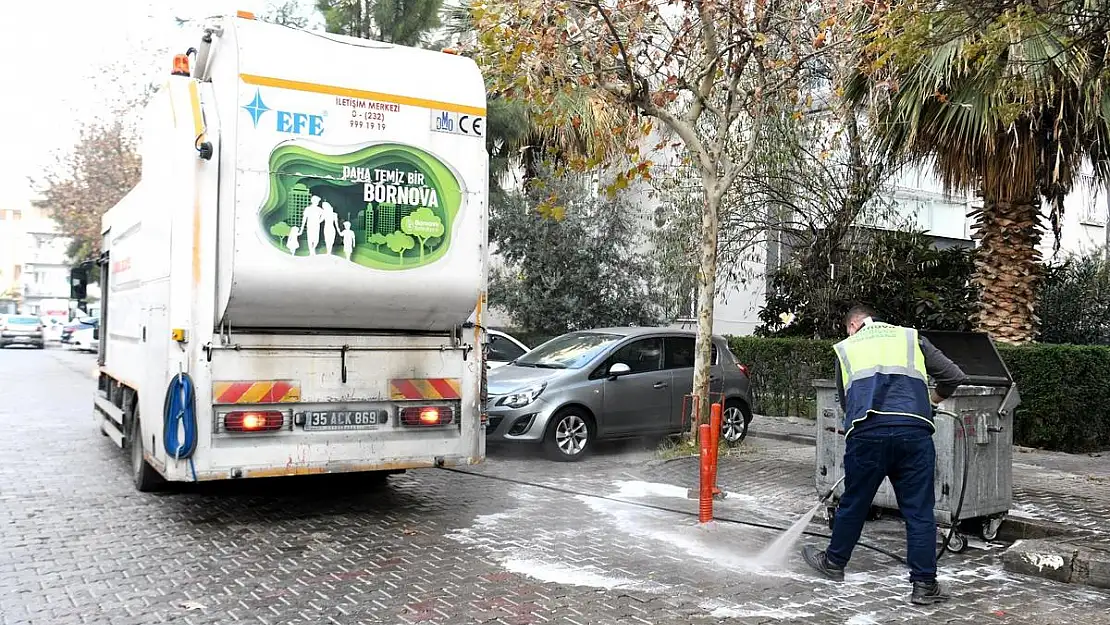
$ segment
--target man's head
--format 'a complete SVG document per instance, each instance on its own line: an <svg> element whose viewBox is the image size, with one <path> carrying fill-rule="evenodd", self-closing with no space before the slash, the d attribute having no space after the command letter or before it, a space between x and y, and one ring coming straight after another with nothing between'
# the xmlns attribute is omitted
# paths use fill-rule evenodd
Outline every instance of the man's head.
<svg viewBox="0 0 1110 625"><path fill-rule="evenodd" d="M855 305L844 315L844 324L849 336L853 335L863 327L866 320L877 316L875 310L868 306L864 305Z"/></svg>

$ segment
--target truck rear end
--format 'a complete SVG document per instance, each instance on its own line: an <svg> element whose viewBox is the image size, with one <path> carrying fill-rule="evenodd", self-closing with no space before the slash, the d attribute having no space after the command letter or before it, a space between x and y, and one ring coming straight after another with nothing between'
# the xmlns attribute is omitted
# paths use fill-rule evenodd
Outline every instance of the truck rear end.
<svg viewBox="0 0 1110 625"><path fill-rule="evenodd" d="M142 183L104 219L104 333L98 418L111 437L131 449L138 487L163 479L178 481L357 471L383 471L477 463L484 458L482 399L485 372L481 323L487 272L487 158L484 139L485 88L474 62L457 56L281 27L239 17L211 22L194 54L178 61L178 72L149 106Z"/></svg>

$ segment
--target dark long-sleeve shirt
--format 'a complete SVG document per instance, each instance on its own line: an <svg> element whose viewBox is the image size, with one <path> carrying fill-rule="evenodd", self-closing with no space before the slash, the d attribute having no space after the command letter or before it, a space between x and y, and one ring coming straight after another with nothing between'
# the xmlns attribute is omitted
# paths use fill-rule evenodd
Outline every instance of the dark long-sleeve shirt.
<svg viewBox="0 0 1110 625"><path fill-rule="evenodd" d="M934 380L936 393L943 399L950 397L958 387L967 383L968 377L959 367L923 336L919 336L919 345L924 355L927 374ZM844 389L839 359L836 359L836 380L839 398L842 407L846 405Z"/></svg>

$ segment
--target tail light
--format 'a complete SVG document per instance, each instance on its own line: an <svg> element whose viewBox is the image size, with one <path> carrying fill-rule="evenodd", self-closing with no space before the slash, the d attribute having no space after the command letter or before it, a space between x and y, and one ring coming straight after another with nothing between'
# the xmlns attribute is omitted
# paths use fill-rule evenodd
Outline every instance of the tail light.
<svg viewBox="0 0 1110 625"><path fill-rule="evenodd" d="M402 425L408 427L432 427L450 425L454 420L454 409L448 406L416 406L403 408L400 412L400 420Z"/></svg>
<svg viewBox="0 0 1110 625"><path fill-rule="evenodd" d="M224 417L224 430L228 432L250 433L259 432L270 432L280 430L285 427L285 413L278 411L242 411L227 413Z"/></svg>
<svg viewBox="0 0 1110 625"><path fill-rule="evenodd" d="M743 364L738 364L738 369L746 376L750 377L750 371L748 366Z"/></svg>

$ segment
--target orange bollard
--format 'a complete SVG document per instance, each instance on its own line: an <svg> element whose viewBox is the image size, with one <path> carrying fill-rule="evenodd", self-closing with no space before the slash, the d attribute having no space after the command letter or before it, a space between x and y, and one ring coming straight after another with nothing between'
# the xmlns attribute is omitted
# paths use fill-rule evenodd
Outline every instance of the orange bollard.
<svg viewBox="0 0 1110 625"><path fill-rule="evenodd" d="M699 503L699 523L707 523L713 519L712 464L712 437L710 424L701 424L699 428L700 458L700 480Z"/></svg>
<svg viewBox="0 0 1110 625"><path fill-rule="evenodd" d="M721 494L717 484L718 463L720 434L722 425L722 405L714 402L711 406L711 417L710 421L712 448L712 479L711 483L712 487L712 492L715 497Z"/></svg>

